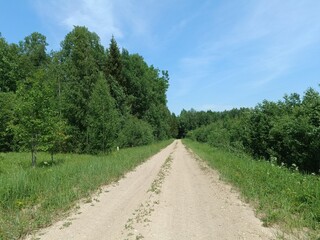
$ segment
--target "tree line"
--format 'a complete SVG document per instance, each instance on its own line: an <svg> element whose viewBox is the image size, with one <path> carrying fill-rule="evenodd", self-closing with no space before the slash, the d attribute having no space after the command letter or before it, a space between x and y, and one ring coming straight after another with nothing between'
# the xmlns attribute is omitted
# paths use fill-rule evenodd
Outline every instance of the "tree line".
<svg viewBox="0 0 320 240"><path fill-rule="evenodd" d="M214 147L224 148L236 152L245 152L257 159L263 159L292 168L307 172L320 173L320 95L315 89L309 88L302 97L296 93L284 96L283 100L275 102L265 100L253 108L246 108L234 109L222 112L202 111L198 112L194 110L187 111L183 110L178 119L180 137L188 137L194 140L207 143Z"/></svg>
<svg viewBox="0 0 320 240"><path fill-rule="evenodd" d="M94 153L107 152L116 146L128 147L151 143L155 140L160 140L172 137L172 124L175 118L167 108L166 92L168 88L169 75L167 71L162 71L146 63L139 54L131 54L125 49L120 50L113 36L107 49L101 45L99 36L85 27L75 26L73 30L67 34L61 44L60 50L48 53L46 37L36 31L17 44L9 44L0 34L0 151L20 151L31 150L34 162L36 151L61 152Z"/></svg>

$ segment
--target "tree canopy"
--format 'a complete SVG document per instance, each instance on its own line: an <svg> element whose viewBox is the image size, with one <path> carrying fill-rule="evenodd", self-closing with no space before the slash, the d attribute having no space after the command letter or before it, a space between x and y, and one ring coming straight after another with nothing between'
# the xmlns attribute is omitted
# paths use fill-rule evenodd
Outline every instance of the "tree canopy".
<svg viewBox="0 0 320 240"><path fill-rule="evenodd" d="M285 95L282 101L274 102L265 100L252 109L235 109L219 113L212 112L182 111L178 119L180 136L186 136L195 140L208 143L212 146L225 148L231 151L241 152L245 152L253 156L258 159L264 159L276 163L290 167L294 167L306 172L320 173L320 93L311 88L306 91L302 97L295 93L289 95Z"/></svg>
<svg viewBox="0 0 320 240"><path fill-rule="evenodd" d="M165 139L172 136L170 131L172 120L171 114L167 107L166 93L168 86L169 77L167 71L161 71L146 63L141 55L131 54L125 49L120 50L114 36L110 41L110 45L106 48L101 44L99 36L85 27L75 26L73 30L67 34L61 43L61 49L48 54L46 36L36 32L31 34L17 44L9 44L0 34L0 102L1 106L0 121L0 151L20 151L29 149L34 155L37 150L48 151L52 153L59 151L66 152L92 153L107 152L118 146L133 146L150 143L155 140Z"/></svg>

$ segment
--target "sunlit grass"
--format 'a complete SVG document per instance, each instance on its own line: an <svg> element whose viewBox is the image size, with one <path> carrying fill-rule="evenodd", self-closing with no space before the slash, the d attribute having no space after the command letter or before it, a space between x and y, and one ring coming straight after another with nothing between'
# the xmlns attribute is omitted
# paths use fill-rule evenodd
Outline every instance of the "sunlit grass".
<svg viewBox="0 0 320 240"><path fill-rule="evenodd" d="M219 171L223 179L231 183L238 188L245 200L251 203L257 209L257 214L262 220L265 226L276 226L285 232L294 235L300 239L320 239L320 176L304 175L297 171L288 169L265 161L257 161L246 155L232 153L225 150L210 147L209 145L196 142L187 139L182 141L195 152L199 157L208 162L209 166Z"/></svg>
<svg viewBox="0 0 320 240"><path fill-rule="evenodd" d="M55 161L51 162L49 155L42 153L38 153L38 164L36 168L31 168L31 155L28 153L0 153L0 239L17 239L32 230L49 225L53 220L73 207L77 201L83 198L88 197L101 186L112 182L122 177L126 172L131 170L138 165L167 145L173 141L165 141L156 144L145 146L120 150L107 155L99 155L59 154L55 156Z"/></svg>

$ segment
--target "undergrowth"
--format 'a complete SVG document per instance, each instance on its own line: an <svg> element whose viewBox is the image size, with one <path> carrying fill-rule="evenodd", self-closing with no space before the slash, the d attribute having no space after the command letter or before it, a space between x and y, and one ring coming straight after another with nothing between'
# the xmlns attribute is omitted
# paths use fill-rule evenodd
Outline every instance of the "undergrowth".
<svg viewBox="0 0 320 240"><path fill-rule="evenodd" d="M281 229L285 236L293 236L299 239L320 239L320 176L306 175L300 173L294 169L290 169L265 161L258 161L254 160L249 156L242 154L237 154L220 149L213 148L206 144L200 143L186 139L182 141L212 167L219 171L222 179L228 181L240 191L244 199L249 202L255 207L258 216L263 222L265 226L274 226Z"/></svg>
<svg viewBox="0 0 320 240"><path fill-rule="evenodd" d="M125 149L106 155L98 155L60 154L56 155L53 163L49 155L42 153L38 153L38 163L36 168L31 168L30 153L0 153L0 239L17 239L21 238L31 231L50 225L55 220L59 218L74 206L81 198L88 198L103 185L110 183L119 179L127 172L131 170L164 147L168 145L171 141L165 141L146 146Z"/></svg>

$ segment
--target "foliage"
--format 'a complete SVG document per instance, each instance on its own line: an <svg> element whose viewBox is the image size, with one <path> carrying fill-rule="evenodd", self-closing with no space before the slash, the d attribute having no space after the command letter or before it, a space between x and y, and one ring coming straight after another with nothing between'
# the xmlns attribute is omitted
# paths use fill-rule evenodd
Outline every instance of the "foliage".
<svg viewBox="0 0 320 240"><path fill-rule="evenodd" d="M89 109L89 103L92 92L98 78L100 69L104 58L104 50L100 43L99 37L94 33L89 32L87 28L83 27L76 27L69 33L68 33L61 45L62 45L60 56L62 76L61 82L62 86L61 88L62 102L63 107L62 112L64 116L67 120L71 130L69 134L71 137L69 143L69 149L78 152L84 152L88 143L88 128L87 117Z"/></svg>
<svg viewBox="0 0 320 240"><path fill-rule="evenodd" d="M206 142L215 147L221 147L233 151L244 151L252 155L257 159L263 158L269 161L274 160L280 165L283 164L289 167L293 165L302 171L319 173L320 165L320 96L318 92L313 89L308 89L302 99L298 94L285 95L284 100L276 102L264 101L253 109L236 109L215 115L210 124L208 124L204 121L198 121L199 117L199 113L194 111L186 112L182 112L179 120L182 127L189 130L187 137L202 142ZM212 113L208 111L207 116L212 117Z"/></svg>
<svg viewBox="0 0 320 240"><path fill-rule="evenodd" d="M149 123L152 127L155 138L159 140L167 138L171 136L170 129L170 124L175 124L171 119L171 115L166 105L166 93L168 86L169 77L167 72L164 71L160 73L160 71L152 66L149 67L145 62L142 57L137 54L130 55L125 49L122 53L123 63L123 88L127 96L126 105L130 114Z"/></svg>
<svg viewBox="0 0 320 240"><path fill-rule="evenodd" d="M111 150L115 143L117 137L117 133L119 130L120 122L119 114L116 109L114 99L110 96L109 88L107 82L102 73L100 73L95 87L94 87L92 95L89 103L88 122L88 143L87 147L88 152L107 152Z"/></svg>
<svg viewBox="0 0 320 240"><path fill-rule="evenodd" d="M127 149L122 149L107 155L100 155L58 154L54 162L50 162L50 155L45 153L39 153L38 156L39 163L36 168L31 168L29 162L29 153L1 153L0 158L0 239L18 239L22 238L31 231L48 226L59 217L62 217L65 212L71 209L80 200L84 198L89 198L93 193L98 191L101 186L117 180L129 171L157 152L162 148L168 145L172 141L168 140L151 145Z"/></svg>
<svg viewBox="0 0 320 240"><path fill-rule="evenodd" d="M21 53L21 49L18 45L14 44L8 44L3 37L0 36L0 92L16 92L17 83L23 79L27 76L28 72L31 72L31 69L28 69L29 62L28 62L26 56L24 59Z"/></svg>
<svg viewBox="0 0 320 240"><path fill-rule="evenodd" d="M196 129L202 126L205 126L220 119L225 119L226 117L227 116L240 114L237 112L241 112L241 109L239 110L234 109L229 112L214 112L210 111L210 110L206 112L202 111L197 111L193 109L187 111L183 109L180 114L178 118L178 138L182 138L186 137L187 133L192 130Z"/></svg>
<svg viewBox="0 0 320 240"><path fill-rule="evenodd" d="M16 95L11 92L0 92L0 124L1 122L0 129L0 152L5 152L14 150L13 149L12 143L13 141L13 133L11 129L10 128L10 124L14 117L15 100L15 96Z"/></svg>
<svg viewBox="0 0 320 240"><path fill-rule="evenodd" d="M35 67L36 68L47 63L49 59L46 52L46 48L48 45L46 41L46 37L38 32L35 32L30 35L26 37L25 38L23 42L20 42L20 47L22 54L22 56L26 58L27 62L32 65L30 66L29 64L29 68Z"/></svg>
<svg viewBox="0 0 320 240"><path fill-rule="evenodd" d="M38 150L43 151L53 150L55 143L59 141L63 136L61 132L63 127L61 122L54 107L54 103L53 99L54 95L49 83L47 83L45 73L46 72L40 70L32 76L19 84L17 92L17 99L15 107L15 118L11 126L14 132L14 137L17 144L25 149L30 149L33 155L32 162L34 167L36 159L34 155Z"/></svg>
<svg viewBox="0 0 320 240"><path fill-rule="evenodd" d="M107 49L101 45L99 36L85 27L75 26L73 30L67 34L61 43L61 49L55 52L47 53L48 46L45 36L37 32L31 34L18 44L8 44L4 38L0 36L0 99L1 106L0 121L0 136L1 142L0 151L23 151L29 148L33 154L33 163L35 163L35 153L39 150L47 151L53 154L59 152L93 153L108 152L116 145L127 146L133 146L150 143L154 140L167 139L172 136L176 123L167 107L166 93L168 86L169 76L167 71L161 71L147 64L139 54L131 54L125 49L120 50L113 36ZM6 101L12 99L11 103Z"/></svg>
<svg viewBox="0 0 320 240"><path fill-rule="evenodd" d="M106 64L105 73L108 78L108 82L110 86L110 89L111 95L115 100L117 108L119 109L122 114L126 114L125 101L126 98L125 93L125 88L123 72L123 65L121 56L120 51L114 37L112 37L107 54L107 59Z"/></svg>
<svg viewBox="0 0 320 240"><path fill-rule="evenodd" d="M146 122L137 118L132 116L132 117L127 118L123 124L121 131L119 134L119 138L118 141L120 146L123 147L131 147L149 144L153 142L154 138L152 131L152 127Z"/></svg>
<svg viewBox="0 0 320 240"><path fill-rule="evenodd" d="M231 183L241 192L242 197L254 206L257 211L257 215L261 218L265 226L280 226L281 230L288 234L295 239L318 239L320 232L320 180L319 176L307 175L301 174L293 168L289 169L283 166L276 166L274 162L256 161L251 157L245 154L236 154L225 149L221 148L216 148L209 145L200 143L187 139L182 141L213 168L219 171L221 178ZM278 237L281 238L281 233Z"/></svg>

